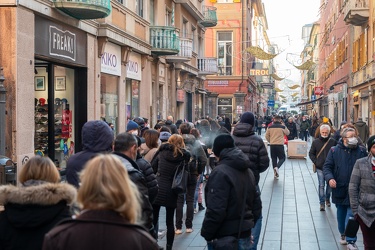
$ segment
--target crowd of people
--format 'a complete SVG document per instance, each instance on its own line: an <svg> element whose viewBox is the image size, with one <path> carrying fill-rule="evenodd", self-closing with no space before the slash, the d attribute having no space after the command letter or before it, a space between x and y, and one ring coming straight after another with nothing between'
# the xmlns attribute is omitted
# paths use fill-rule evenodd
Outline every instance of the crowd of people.
<svg viewBox="0 0 375 250"><path fill-rule="evenodd" d="M321 212L334 203L337 209L337 221L341 244L347 244L348 250L356 249L356 237L344 235L350 217L354 217L359 224L363 233L365 249L375 249L375 205L372 201L375 196L375 136L369 137L368 129L361 120L353 124L343 121L338 130L334 129L329 119L324 117L286 116L261 117L245 111L236 124L231 124L229 117L201 118L194 123L181 120L174 121L172 115L150 127L146 118L138 117L129 121L124 132L114 135L114 130L103 120L86 121L82 129L82 140L83 150L71 156L67 162L66 175L67 183L61 183L59 173L53 162L47 157L35 156L26 163L19 174L20 187L6 185L0 187L0 204L5 208L0 214L0 249L125 249L165 249L157 243L159 230L161 209L166 209L166 250L173 249L175 235L194 232L194 213L205 212L200 235L207 241L207 249L237 249L256 250L262 226L262 203L259 185L260 175L271 165L276 179L285 160L285 137L289 140L312 138L309 156L316 171L319 185L318 198ZM185 193L178 193L171 189L176 170L182 165L186 167L188 176ZM261 137L263 127L266 131L264 136L270 147L270 159L266 145Z"/></svg>

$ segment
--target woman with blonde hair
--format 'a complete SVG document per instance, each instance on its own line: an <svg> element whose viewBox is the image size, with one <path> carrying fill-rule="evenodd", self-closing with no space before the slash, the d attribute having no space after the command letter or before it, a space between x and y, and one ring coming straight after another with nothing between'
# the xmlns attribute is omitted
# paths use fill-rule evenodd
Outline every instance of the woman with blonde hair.
<svg viewBox="0 0 375 250"><path fill-rule="evenodd" d="M43 249L157 249L157 245L155 241L148 233L146 229L138 225L141 212L139 201L139 194L135 185L130 180L127 172L120 160L115 155L104 154L95 157L88 162L80 176L81 182L81 186L78 192L78 202L82 207L82 211L76 218L62 222L56 227L46 234L44 242Z"/></svg>
<svg viewBox="0 0 375 250"><path fill-rule="evenodd" d="M190 158L190 153L186 151L184 141L182 136L177 134L172 134L168 140L168 143L162 144L153 159L151 165L155 172L159 187L159 190L156 199L153 204L154 225L156 232L158 229L159 215L160 209L163 205L166 209L167 243L166 249L171 250L173 245L175 231L173 219L177 203L178 194L174 193L171 188L174 175L175 172L178 167L183 161L188 162Z"/></svg>
<svg viewBox="0 0 375 250"><path fill-rule="evenodd" d="M0 186L0 205L4 205L4 211L0 213L0 249L41 249L43 241L44 235L60 221L71 216L70 209L70 205L75 201L76 195L76 190L73 186L64 183L60 183L60 176L58 171L52 160L47 157L35 156L30 159L22 168L19 174L19 181L21 185L19 187L11 185Z"/></svg>

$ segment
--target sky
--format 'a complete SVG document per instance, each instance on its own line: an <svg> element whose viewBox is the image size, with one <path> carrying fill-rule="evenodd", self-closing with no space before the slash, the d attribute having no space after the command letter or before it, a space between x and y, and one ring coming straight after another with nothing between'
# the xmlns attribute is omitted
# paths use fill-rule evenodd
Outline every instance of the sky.
<svg viewBox="0 0 375 250"><path fill-rule="evenodd" d="M302 27L306 24L311 24L319 20L319 12L320 0L262 0L265 10L268 24L268 28L267 32L270 42L277 44L282 53L275 57L275 62L279 65L279 69L290 69L291 75L286 78L295 82L299 82L300 78L300 71L290 64L286 59L288 53L299 56L305 46L302 39ZM300 65L300 62L296 62L295 65Z"/></svg>

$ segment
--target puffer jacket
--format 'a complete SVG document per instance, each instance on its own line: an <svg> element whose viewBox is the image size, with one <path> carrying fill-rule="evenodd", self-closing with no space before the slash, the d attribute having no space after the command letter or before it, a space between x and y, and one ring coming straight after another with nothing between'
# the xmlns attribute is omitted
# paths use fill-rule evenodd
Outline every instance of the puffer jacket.
<svg viewBox="0 0 375 250"><path fill-rule="evenodd" d="M44 236L47 232L55 226L58 222L71 216L70 209L70 205L75 201L76 195L76 188L66 183L50 183L39 181L34 181L40 184L19 187L8 185L0 186L0 204L4 204L4 211L0 213L0 249L15 249L40 250L42 247ZM29 180L25 184L33 181Z"/></svg>
<svg viewBox="0 0 375 250"><path fill-rule="evenodd" d="M156 198L154 204L166 207L170 207L175 208L177 205L177 195L171 188L175 172L177 168L183 161L188 162L190 159L190 153L183 149L183 155L179 155L176 157L174 157L173 152L174 145L168 143L160 145L158 152L155 155L151 163L153 169L159 186L159 190Z"/></svg>
<svg viewBox="0 0 375 250"><path fill-rule="evenodd" d="M253 128L252 125L245 123L239 123L234 127L233 134L233 138L236 146L244 152L248 157L250 161L250 168L253 172L257 184L259 183L260 173L264 172L269 166L269 160L268 153L262 138L257 135L253 132Z"/></svg>
<svg viewBox="0 0 375 250"><path fill-rule="evenodd" d="M286 127L279 122L275 122L270 126L269 126L266 132L266 136L265 134L266 139L270 144L271 145L284 145L284 135L286 135L288 136L290 132Z"/></svg>
<svg viewBox="0 0 375 250"><path fill-rule="evenodd" d="M288 136L288 140L292 140L297 137L298 137L297 127L295 122L293 121L291 124L289 121L285 123L286 128L287 127L290 132Z"/></svg>
<svg viewBox="0 0 375 250"><path fill-rule="evenodd" d="M322 138L320 135L319 138L314 139L311 146L309 153L309 157L311 160L315 165L317 169L323 170L323 166L331 147L335 146L338 143L332 138ZM328 140L330 140L329 141L323 150L320 154L319 157L317 157L320 151L324 145Z"/></svg>
<svg viewBox="0 0 375 250"><path fill-rule="evenodd" d="M151 203L151 205L154 201L158 192L158 185L155 174L154 173L150 163L146 160L145 160L138 152L136 162L139 168L139 169L143 174L147 184L148 189L149 199Z"/></svg>
<svg viewBox="0 0 375 250"><path fill-rule="evenodd" d="M108 152L112 151L112 144L114 137L113 130L104 121L98 120L90 121L85 123L82 129L82 137L83 151L77 153L71 156L67 162L66 173L67 182L73 185L77 188L79 188L79 178L78 174L82 171L87 161L94 157L99 153Z"/></svg>
<svg viewBox="0 0 375 250"><path fill-rule="evenodd" d="M358 215L366 225L367 227L371 227L375 220L375 180L372 168L372 155L365 157L357 160L354 166L351 177L349 185L349 190L350 204L352 211L354 215L358 214Z"/></svg>
<svg viewBox="0 0 375 250"><path fill-rule="evenodd" d="M328 182L333 178L336 182L336 188L332 188L332 200L334 204L341 205L350 205L349 199L348 188L352 172L355 162L359 159L367 156L367 152L365 148L361 146L356 146L358 147L352 149L345 146L342 141L339 141L337 145L331 148L328 154L325 162L323 166L323 173L326 181Z"/></svg>
<svg viewBox="0 0 375 250"><path fill-rule="evenodd" d="M131 180L137 187L139 191L142 204L141 203L142 211L142 218L143 226L151 231L153 230L153 209L149 199L148 189L144 175L140 172L136 162L135 162L127 156L119 152L113 152L113 154L117 156L121 161L126 169Z"/></svg>
<svg viewBox="0 0 375 250"><path fill-rule="evenodd" d="M220 156L220 160L217 166L211 173L205 188L206 206L207 208L201 231L201 235L208 241L226 236L233 236L237 237L239 228L239 224L241 217L241 213L244 200L244 194L246 184L247 186L247 193L244 219L241 230L240 238L250 237L251 230L259 217L260 216L262 207L259 192L257 192L255 179L253 174L250 170L250 162L247 156L239 149L235 148L226 148L221 151Z"/></svg>

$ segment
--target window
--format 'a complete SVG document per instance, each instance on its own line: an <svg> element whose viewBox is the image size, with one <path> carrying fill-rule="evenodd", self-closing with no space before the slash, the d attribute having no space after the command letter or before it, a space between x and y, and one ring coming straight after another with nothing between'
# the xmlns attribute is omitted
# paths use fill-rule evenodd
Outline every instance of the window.
<svg viewBox="0 0 375 250"><path fill-rule="evenodd" d="M233 43L232 38L232 32L218 32L217 35L217 40L218 42L217 47L218 67L219 71L219 75L232 75L232 66L233 68L232 61L232 47Z"/></svg>
<svg viewBox="0 0 375 250"><path fill-rule="evenodd" d="M166 11L166 15L165 18L166 16L165 25L167 26L171 26L172 22L172 13L171 11L167 9Z"/></svg>
<svg viewBox="0 0 375 250"><path fill-rule="evenodd" d="M196 27L192 26L192 36L191 34L192 38L191 36L192 40L192 50L195 51L196 44L195 46L196 40Z"/></svg>
<svg viewBox="0 0 375 250"><path fill-rule="evenodd" d="M123 0L117 0L118 3L119 1L119 3L123 4Z"/></svg>
<svg viewBox="0 0 375 250"><path fill-rule="evenodd" d="M143 0L136 0L136 12L139 16L143 17Z"/></svg>
<svg viewBox="0 0 375 250"><path fill-rule="evenodd" d="M182 32L181 37L186 38L187 38L187 25L188 21L184 19L183 22L182 28Z"/></svg>
<svg viewBox="0 0 375 250"><path fill-rule="evenodd" d="M154 0L150 0L149 16L150 20L148 21L150 21L150 25L153 26L155 25L155 19L154 4Z"/></svg>

